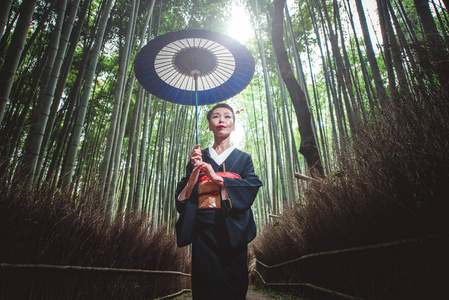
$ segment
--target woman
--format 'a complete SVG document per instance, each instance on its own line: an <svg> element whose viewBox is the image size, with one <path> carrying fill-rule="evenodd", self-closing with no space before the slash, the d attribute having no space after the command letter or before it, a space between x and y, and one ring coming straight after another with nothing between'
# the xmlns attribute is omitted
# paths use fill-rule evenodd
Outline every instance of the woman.
<svg viewBox="0 0 449 300"><path fill-rule="evenodd" d="M207 114L209 129L214 135L214 145L201 151L198 144L193 149L189 157L190 161L186 168L186 175L178 184L176 194L176 206L180 215L176 225L178 246L184 246L192 243L192 291L194 299L245 299L248 287L247 244L256 236L256 229L251 206L262 183L254 172L253 162L250 155L230 145L230 133L235 130L234 124L235 116L232 108L226 104L217 104Z"/></svg>

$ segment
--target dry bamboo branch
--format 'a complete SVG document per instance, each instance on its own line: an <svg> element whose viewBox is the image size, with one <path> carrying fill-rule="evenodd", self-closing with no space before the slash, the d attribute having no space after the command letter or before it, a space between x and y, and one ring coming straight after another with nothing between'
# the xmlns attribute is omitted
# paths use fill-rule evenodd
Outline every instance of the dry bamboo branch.
<svg viewBox="0 0 449 300"><path fill-rule="evenodd" d="M314 178L301 174L295 172L294 174L295 178L301 179L303 180L316 182L320 182L320 180Z"/></svg>

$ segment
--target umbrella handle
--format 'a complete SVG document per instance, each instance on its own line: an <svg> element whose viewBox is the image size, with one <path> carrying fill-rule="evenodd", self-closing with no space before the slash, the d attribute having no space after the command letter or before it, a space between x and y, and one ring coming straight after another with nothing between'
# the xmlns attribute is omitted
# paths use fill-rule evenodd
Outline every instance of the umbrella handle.
<svg viewBox="0 0 449 300"><path fill-rule="evenodd" d="M198 76L202 73L198 70L192 70L191 73L192 77L193 75L195 86L195 107L196 125L196 145L200 144L199 143L199 138L198 119Z"/></svg>
<svg viewBox="0 0 449 300"><path fill-rule="evenodd" d="M196 100L195 105L196 123L196 145L200 144L199 143L199 138L198 121L198 93L199 92L195 91L195 96Z"/></svg>

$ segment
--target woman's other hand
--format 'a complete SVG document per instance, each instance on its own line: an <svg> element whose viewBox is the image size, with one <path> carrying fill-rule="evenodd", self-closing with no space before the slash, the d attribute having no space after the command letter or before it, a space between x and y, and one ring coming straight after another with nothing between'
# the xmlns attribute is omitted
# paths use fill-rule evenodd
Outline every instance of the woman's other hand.
<svg viewBox="0 0 449 300"><path fill-rule="evenodd" d="M210 179L221 186L224 187L224 181L222 177L218 175L217 175L213 168L209 163L204 162L200 162L196 165L194 171L197 167L201 171Z"/></svg>

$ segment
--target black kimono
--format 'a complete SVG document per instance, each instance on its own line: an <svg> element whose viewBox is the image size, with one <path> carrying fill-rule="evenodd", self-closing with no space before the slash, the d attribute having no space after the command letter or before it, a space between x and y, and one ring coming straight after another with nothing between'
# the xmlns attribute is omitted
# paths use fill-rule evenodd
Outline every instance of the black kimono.
<svg viewBox="0 0 449 300"><path fill-rule="evenodd" d="M176 206L180 215L176 224L178 246L182 247L192 243L192 290L194 299L245 299L248 285L247 252L247 244L256 236L256 227L251 207L259 188L262 184L258 177L254 172L253 162L250 155L238 149L234 149L225 160L226 171L239 174L242 179L223 178L230 200L221 200L221 209L197 209L198 183L194 188L189 199L181 201L177 200L179 195L187 184L190 174L194 167L191 162L187 165L186 175L178 184L176 194ZM223 163L219 166L209 154L209 148L201 151L203 161L211 164L215 172L223 171Z"/></svg>

